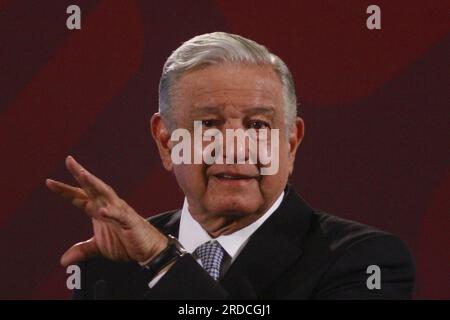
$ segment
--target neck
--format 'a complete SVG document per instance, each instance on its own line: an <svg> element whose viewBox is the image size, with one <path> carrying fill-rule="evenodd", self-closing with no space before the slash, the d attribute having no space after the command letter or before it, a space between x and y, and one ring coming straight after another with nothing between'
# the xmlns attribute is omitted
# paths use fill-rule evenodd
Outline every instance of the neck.
<svg viewBox="0 0 450 320"><path fill-rule="evenodd" d="M262 216L263 212L259 214L245 215L241 215L238 217L232 214L221 216L211 219L197 219L193 214L193 217L212 238L216 238L222 235L227 235L231 234L252 224Z"/></svg>

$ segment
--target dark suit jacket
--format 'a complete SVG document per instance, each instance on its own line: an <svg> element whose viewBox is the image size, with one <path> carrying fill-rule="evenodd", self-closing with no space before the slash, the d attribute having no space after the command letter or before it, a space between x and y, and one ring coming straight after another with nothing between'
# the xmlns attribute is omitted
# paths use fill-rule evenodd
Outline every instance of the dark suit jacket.
<svg viewBox="0 0 450 320"><path fill-rule="evenodd" d="M254 234L219 283L215 282L190 255L183 256L151 290L148 286L149 277L136 262L119 263L101 259L88 260L81 264L82 272L82 289L75 292L75 298L86 299L116 298L121 299L318 299L407 299L411 297L414 281L414 265L406 245L395 236L358 223L342 219L326 213L314 210L299 197L289 185L285 191L285 196L280 206L272 215ZM165 213L152 217L149 221L163 232L178 236L181 209ZM380 269L381 289L367 289L367 279L372 275L366 271L369 265L377 265Z"/></svg>

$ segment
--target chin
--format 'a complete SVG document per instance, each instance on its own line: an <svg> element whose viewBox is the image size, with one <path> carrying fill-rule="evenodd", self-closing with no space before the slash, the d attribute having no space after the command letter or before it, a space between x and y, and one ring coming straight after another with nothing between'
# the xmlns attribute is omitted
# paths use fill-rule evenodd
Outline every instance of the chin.
<svg viewBox="0 0 450 320"><path fill-rule="evenodd" d="M226 198L210 202L208 206L208 211L218 214L225 214L223 213L231 214L235 214L241 216L248 215L257 212L261 205L258 201L250 201L241 197L237 198L231 197L226 197Z"/></svg>

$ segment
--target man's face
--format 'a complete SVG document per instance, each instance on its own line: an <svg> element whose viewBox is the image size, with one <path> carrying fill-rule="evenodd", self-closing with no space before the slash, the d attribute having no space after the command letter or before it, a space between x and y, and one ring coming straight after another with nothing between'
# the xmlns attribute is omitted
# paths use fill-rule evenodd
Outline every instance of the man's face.
<svg viewBox="0 0 450 320"><path fill-rule="evenodd" d="M203 131L212 128L219 129L225 138L225 129L268 129L270 134L270 129L279 129L279 169L275 175L260 175L260 164L184 164L172 166L176 179L187 198L191 215L211 234L228 234L256 220L270 207L283 190L293 166L295 152L303 133L303 123L299 119L287 139L283 105L282 84L276 73L268 66L223 64L208 67L186 73L176 82L171 102L173 112L172 118L177 128L186 128L194 135L194 121L202 121Z"/></svg>

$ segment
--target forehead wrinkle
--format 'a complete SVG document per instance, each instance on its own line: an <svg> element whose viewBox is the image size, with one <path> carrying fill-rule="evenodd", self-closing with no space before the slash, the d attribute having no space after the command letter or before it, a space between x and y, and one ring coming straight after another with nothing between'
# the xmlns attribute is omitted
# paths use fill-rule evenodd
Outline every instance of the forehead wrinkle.
<svg viewBox="0 0 450 320"><path fill-rule="evenodd" d="M199 89L200 92L191 93L191 100L193 104L192 107L197 111L196 109L204 109L213 113L215 108L221 111L229 106L238 107L246 112L252 112L250 109L255 109L253 112L274 112L277 102L276 95L269 90L241 89L230 90L228 89L206 90ZM237 94L234 92L241 92L246 90L249 94Z"/></svg>
<svg viewBox="0 0 450 320"><path fill-rule="evenodd" d="M244 110L244 114L245 112L247 115L266 114L272 115L275 114L275 108L272 106L253 106L255 107L250 107Z"/></svg>
<svg viewBox="0 0 450 320"><path fill-rule="evenodd" d="M189 113L191 114L195 116L196 115L211 114L221 114L223 110L223 107L215 106L194 106L192 111Z"/></svg>
<svg viewBox="0 0 450 320"><path fill-rule="evenodd" d="M250 96L254 96L254 98L261 99L275 99L276 97L272 90L252 88L220 88L214 89L200 88L196 88L191 90L191 94L192 98L196 99L205 97L208 98L213 98L213 100L223 97L229 96L229 94L232 94L232 97L237 97L236 92L241 92L245 94L246 92Z"/></svg>

